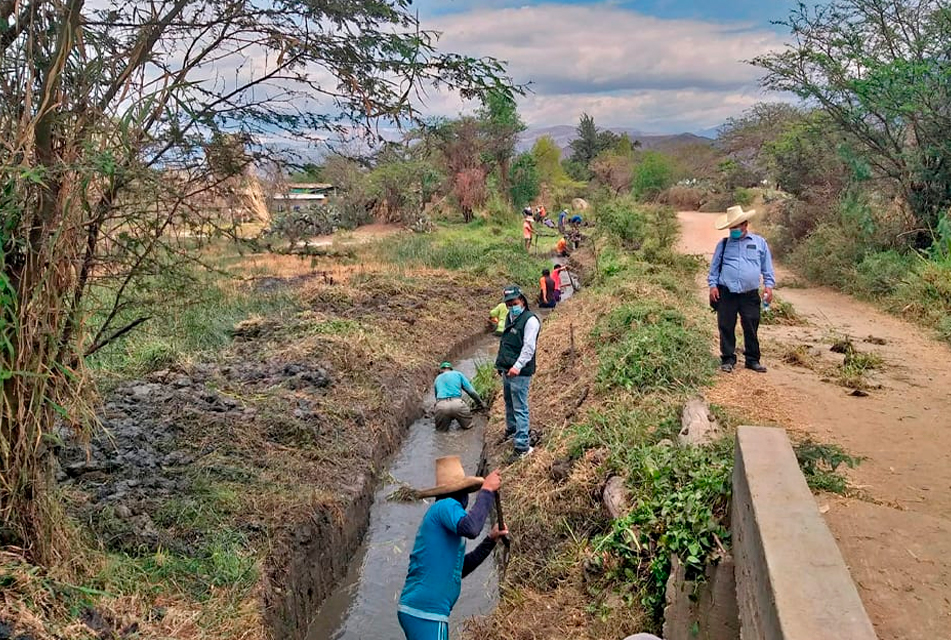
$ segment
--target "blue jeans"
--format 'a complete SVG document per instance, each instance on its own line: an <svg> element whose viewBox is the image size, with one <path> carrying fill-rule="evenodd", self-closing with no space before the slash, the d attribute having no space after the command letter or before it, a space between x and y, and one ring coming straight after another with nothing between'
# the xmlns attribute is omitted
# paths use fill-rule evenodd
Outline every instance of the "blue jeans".
<svg viewBox="0 0 951 640"><path fill-rule="evenodd" d="M530 420L528 399L531 376L517 376L513 377L503 376L503 392L505 405L506 423L506 435L514 434L514 447L516 451L521 452L527 451L530 445L529 438L529 426Z"/></svg>

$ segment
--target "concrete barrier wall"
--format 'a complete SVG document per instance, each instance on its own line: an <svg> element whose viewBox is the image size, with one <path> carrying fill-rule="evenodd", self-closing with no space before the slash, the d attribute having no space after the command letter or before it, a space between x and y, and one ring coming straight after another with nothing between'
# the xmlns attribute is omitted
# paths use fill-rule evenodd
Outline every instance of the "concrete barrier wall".
<svg viewBox="0 0 951 640"><path fill-rule="evenodd" d="M737 432L731 520L741 634L742 640L874 640L876 636L835 540L819 514L815 501L804 479L785 431L781 429L743 426Z"/></svg>

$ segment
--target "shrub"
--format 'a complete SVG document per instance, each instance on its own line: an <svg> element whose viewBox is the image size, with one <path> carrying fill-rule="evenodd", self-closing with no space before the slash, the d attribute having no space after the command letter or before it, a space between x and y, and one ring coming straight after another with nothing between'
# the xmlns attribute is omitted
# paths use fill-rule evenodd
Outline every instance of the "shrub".
<svg viewBox="0 0 951 640"><path fill-rule="evenodd" d="M702 205L707 198L707 193L699 188L678 185L670 188L659 195L657 199L660 203L668 204L679 210L689 210L694 211L699 210Z"/></svg>
<svg viewBox="0 0 951 640"><path fill-rule="evenodd" d="M838 224L822 223L791 254L792 261L807 278L821 284L826 284L846 290L850 289L855 280L856 270L855 266L862 256L862 250L857 239Z"/></svg>
<svg viewBox="0 0 951 640"><path fill-rule="evenodd" d="M635 167L632 185L633 192L640 199L651 199L656 197L663 191L671 186L674 182L676 169L673 160L667 155L653 151L647 151L643 155L640 163Z"/></svg>
<svg viewBox="0 0 951 640"><path fill-rule="evenodd" d="M747 208L753 204L755 197L755 193L752 189L741 187L739 187L734 190L733 197L734 203Z"/></svg>
<svg viewBox="0 0 951 640"><path fill-rule="evenodd" d="M865 256L856 268L857 276L855 284L856 292L863 296L878 297L892 294L915 269L914 257L891 250L890 251L871 253Z"/></svg>
<svg viewBox="0 0 951 640"><path fill-rule="evenodd" d="M625 196L600 203L597 208L597 219L600 226L608 233L615 236L623 243L633 248L639 248L644 239L646 223L643 205L639 204L633 197Z"/></svg>
<svg viewBox="0 0 951 640"><path fill-rule="evenodd" d="M724 212L728 207L733 205L733 196L729 193L716 193L710 194L709 198L702 204L699 210L702 212Z"/></svg>
<svg viewBox="0 0 951 640"><path fill-rule="evenodd" d="M714 370L705 335L689 326L683 315L676 311L646 304L622 305L603 317L592 330L592 335L598 339L600 365L598 373L598 382L608 388L616 387L633 391L666 390L674 388L689 388L704 384Z"/></svg>

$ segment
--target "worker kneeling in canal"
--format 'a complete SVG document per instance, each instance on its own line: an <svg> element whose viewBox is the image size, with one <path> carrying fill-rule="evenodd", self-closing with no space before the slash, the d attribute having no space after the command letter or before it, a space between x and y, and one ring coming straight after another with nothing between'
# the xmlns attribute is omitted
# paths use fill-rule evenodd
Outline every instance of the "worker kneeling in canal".
<svg viewBox="0 0 951 640"><path fill-rule="evenodd" d="M441 372L436 378L434 384L434 390L436 401L434 410L436 430L441 431L448 431L454 419L462 429L469 429L472 425L472 414L468 405L461 396L463 392L470 396L479 408L483 407L484 403L466 376L460 372L453 370L451 363L443 362L440 366Z"/></svg>
<svg viewBox="0 0 951 640"><path fill-rule="evenodd" d="M458 456L448 456L436 459L436 486L416 493L420 497L435 497L437 501L427 510L418 530L398 608L398 620L407 640L448 640L448 622L450 613L460 594L461 580L478 567L492 552L498 538L509 533L495 527L474 550L466 554L465 538L474 539L480 534L489 515L501 483L499 471L494 471L485 478L466 476ZM480 490L471 509L466 512L470 492Z"/></svg>

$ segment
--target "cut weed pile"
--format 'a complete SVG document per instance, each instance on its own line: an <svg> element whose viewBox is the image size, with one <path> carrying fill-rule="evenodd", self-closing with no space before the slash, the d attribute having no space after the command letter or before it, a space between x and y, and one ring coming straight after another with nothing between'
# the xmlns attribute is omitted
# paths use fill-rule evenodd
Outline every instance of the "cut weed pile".
<svg viewBox="0 0 951 640"><path fill-rule="evenodd" d="M514 463L503 472L507 522L515 541L498 610L488 618L472 623L466 637L504 640L582 638L612 640L635 632L661 629L664 590L673 553L688 565L689 578L697 577L708 564L716 563L730 542L725 523L732 459L729 437L712 447L693 448L672 443L679 429L679 412L686 399L711 380L716 366L708 348L713 325L691 293L698 262L672 253L672 211L633 204L623 199L610 203L606 220L598 219L593 242L572 256L585 273L585 291L559 306L545 323L539 339L538 370L532 384L532 426L542 432L542 443L529 458ZM622 476L629 498L627 511L614 521L601 504L601 492L611 476ZM496 443L505 426L498 402L489 423L489 443ZM494 460L506 460L509 445L495 444L491 452ZM656 229L665 230L664 236L651 235Z"/></svg>
<svg viewBox="0 0 951 640"><path fill-rule="evenodd" d="M13 550L0 556L0 584L3 588L0 622L37 640L56 638L119 637L203 639L286 637L279 629L285 597L310 598L306 584L293 584L288 568L302 551L299 532L357 525L343 521L348 508L372 479L383 456L396 446L438 364L456 343L484 330L484 313L496 303L502 286L518 275L501 264L479 277L465 264L383 264L373 261L378 249L368 244L353 264L342 265L326 258L296 263L299 273L289 273L295 258L272 258L280 274L239 284L223 280L183 317L177 306L154 311L170 319L112 347L96 364L110 380L100 415L104 428L88 443L67 440L61 458L61 482L72 512L88 542L86 570L65 579L45 576ZM399 243L437 243L437 237L405 235L386 240L398 252ZM169 357L154 357L156 346L181 331L187 334L172 346ZM487 244L508 252L506 236L493 237ZM195 335L205 327L214 334L210 339Z"/></svg>

